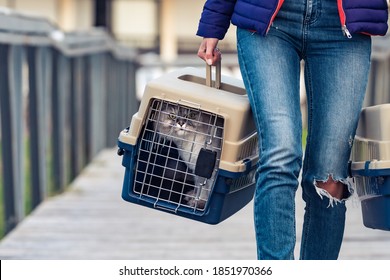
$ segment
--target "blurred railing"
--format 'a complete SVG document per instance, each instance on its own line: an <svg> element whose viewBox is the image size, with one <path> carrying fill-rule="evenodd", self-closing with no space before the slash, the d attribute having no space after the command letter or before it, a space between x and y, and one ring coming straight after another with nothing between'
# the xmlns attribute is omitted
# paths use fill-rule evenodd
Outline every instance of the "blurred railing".
<svg viewBox="0 0 390 280"><path fill-rule="evenodd" d="M49 190L54 193L62 191L80 172L85 165L103 148L115 146L118 132L128 125L130 117L139 106L135 96L135 73L137 66L135 62L136 51L118 45L107 33L98 29L86 32L74 33L64 33L46 19L25 16L3 9L0 13L0 116L1 120L0 141L0 155L0 182L3 186L3 194L5 221L4 228L7 233L22 220L26 212L25 208L26 194L32 210L48 195ZM26 191L26 177L30 186L30 190Z"/></svg>

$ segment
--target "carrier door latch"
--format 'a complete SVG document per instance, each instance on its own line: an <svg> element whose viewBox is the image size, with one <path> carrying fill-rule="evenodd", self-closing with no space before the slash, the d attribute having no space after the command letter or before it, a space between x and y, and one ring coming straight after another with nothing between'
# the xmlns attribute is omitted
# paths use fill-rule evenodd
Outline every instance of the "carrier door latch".
<svg viewBox="0 0 390 280"><path fill-rule="evenodd" d="M209 149L202 148L199 153L195 168L195 172L194 170L195 175L205 178L209 179L213 176L212 175L215 165L217 156L217 152Z"/></svg>

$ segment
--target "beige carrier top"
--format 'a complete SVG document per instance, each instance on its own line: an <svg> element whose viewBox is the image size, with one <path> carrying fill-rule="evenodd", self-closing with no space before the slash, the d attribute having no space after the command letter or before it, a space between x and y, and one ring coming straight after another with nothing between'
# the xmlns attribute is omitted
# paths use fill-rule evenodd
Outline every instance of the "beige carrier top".
<svg viewBox="0 0 390 280"><path fill-rule="evenodd" d="M242 160L249 160L254 164L258 161L257 135L248 98L241 80L226 76L222 76L220 82L218 78L220 74L218 67L216 83L213 84L207 77L211 70L206 71L194 68L185 68L171 72L149 82L146 86L139 110L132 118L129 131L123 131L120 136L120 141L131 145L135 145L145 123L146 116L153 100L157 99L176 103L180 105L194 108L216 114L224 119L224 132L220 168L234 172L240 172L245 170L245 166Z"/></svg>

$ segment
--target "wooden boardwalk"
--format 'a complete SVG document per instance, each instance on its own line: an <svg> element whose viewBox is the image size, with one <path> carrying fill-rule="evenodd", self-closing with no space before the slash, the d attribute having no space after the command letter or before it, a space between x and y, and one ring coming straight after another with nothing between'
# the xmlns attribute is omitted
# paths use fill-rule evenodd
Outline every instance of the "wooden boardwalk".
<svg viewBox="0 0 390 280"><path fill-rule="evenodd" d="M107 149L102 152L81 174L66 193L49 199L42 204L13 231L0 242L0 259L28 259L47 260L56 259L63 260L74 259L78 260L97 259L110 260L127 259L164 259L169 260L178 259L187 260L192 259L199 260L252 259L256 259L252 209L251 203L231 218L218 225L207 225L125 202L120 198L124 169L121 165L121 158L116 155L116 149ZM339 259L382 260L390 260L390 232L365 228L362 223L360 205L356 199L350 201L344 242ZM300 240L300 226L302 222L303 205L300 199L300 194L297 194L297 236ZM299 243L297 243L296 256L298 255Z"/></svg>

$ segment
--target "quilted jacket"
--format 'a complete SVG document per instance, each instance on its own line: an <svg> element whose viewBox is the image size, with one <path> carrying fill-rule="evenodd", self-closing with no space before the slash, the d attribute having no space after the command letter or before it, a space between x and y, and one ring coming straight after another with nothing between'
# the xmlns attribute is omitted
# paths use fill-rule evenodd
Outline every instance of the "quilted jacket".
<svg viewBox="0 0 390 280"><path fill-rule="evenodd" d="M231 23L241 28L252 30L262 35L266 35L275 17L283 4L284 0L207 0L205 4L199 24L197 35L204 37L223 39ZM388 28L388 0L337 0L340 22L340 26L346 36L351 37L353 33L362 33L370 35L385 35Z"/></svg>

